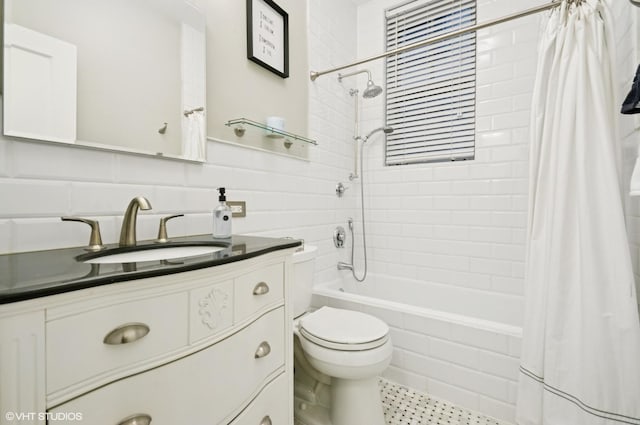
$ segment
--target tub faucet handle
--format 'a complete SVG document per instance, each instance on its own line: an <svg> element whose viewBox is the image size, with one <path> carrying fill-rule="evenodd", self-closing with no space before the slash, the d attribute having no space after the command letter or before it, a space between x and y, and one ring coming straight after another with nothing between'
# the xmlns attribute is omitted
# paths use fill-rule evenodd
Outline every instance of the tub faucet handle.
<svg viewBox="0 0 640 425"><path fill-rule="evenodd" d="M102 242L100 229L98 220L92 220L78 217L66 216L61 217L61 221L72 221L81 222L89 225L91 228L90 240L88 246L83 249L94 252L99 251L105 248Z"/></svg>
<svg viewBox="0 0 640 425"><path fill-rule="evenodd" d="M333 238L334 244L336 248L343 248L346 241L346 234L345 229L341 226L337 226L335 230L334 231Z"/></svg>
<svg viewBox="0 0 640 425"><path fill-rule="evenodd" d="M156 241L158 243L165 243L169 241L168 238L166 227L166 222L171 219L184 216L184 214L176 214L174 215L167 216L161 218L160 221L158 235Z"/></svg>

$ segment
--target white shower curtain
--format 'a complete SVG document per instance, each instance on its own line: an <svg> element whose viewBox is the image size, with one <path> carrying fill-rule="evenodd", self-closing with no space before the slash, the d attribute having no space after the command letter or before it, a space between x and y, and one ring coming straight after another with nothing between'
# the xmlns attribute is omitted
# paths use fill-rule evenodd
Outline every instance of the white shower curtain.
<svg viewBox="0 0 640 425"><path fill-rule="evenodd" d="M640 425L640 327L634 281L625 227L619 179L619 149L615 121L617 106L614 97L612 24L609 20L606 4L598 0L566 1L551 13L541 38L532 110L529 219L526 276L526 305L517 408L517 422L521 425Z"/></svg>
<svg viewBox="0 0 640 425"><path fill-rule="evenodd" d="M193 111L186 116L183 132L182 143L182 156L187 159L198 160L202 161L206 158L205 147L206 140L205 129L205 119L204 112L200 111Z"/></svg>

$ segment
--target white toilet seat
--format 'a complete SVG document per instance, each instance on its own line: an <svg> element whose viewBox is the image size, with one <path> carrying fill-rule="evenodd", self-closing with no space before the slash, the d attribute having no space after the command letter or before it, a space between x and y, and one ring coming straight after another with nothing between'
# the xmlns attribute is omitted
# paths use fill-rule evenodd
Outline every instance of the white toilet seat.
<svg viewBox="0 0 640 425"><path fill-rule="evenodd" d="M325 306L301 318L299 322L299 331L302 336L312 342L325 348L343 351L360 351L374 349L386 343L389 338L389 328L387 324L372 316L360 312L333 308Z"/></svg>
<svg viewBox="0 0 640 425"><path fill-rule="evenodd" d="M324 348L341 351L364 351L377 348L381 346L389 339L388 335L376 340L365 343L355 344L350 344L338 343L320 338L307 332L304 328L300 328L299 333L303 338Z"/></svg>
<svg viewBox="0 0 640 425"><path fill-rule="evenodd" d="M299 321L296 332L304 353L312 365L321 372L330 376L345 379L361 379L375 376L383 371L389 364L392 352L392 345L388 334L390 329L384 322L372 316L358 312L327 307L323 307L318 310L302 317Z"/></svg>

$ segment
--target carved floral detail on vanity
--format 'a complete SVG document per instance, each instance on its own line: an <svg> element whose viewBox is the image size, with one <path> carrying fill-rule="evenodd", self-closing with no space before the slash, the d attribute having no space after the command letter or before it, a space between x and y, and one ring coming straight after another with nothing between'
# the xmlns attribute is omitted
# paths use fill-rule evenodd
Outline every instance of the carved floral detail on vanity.
<svg viewBox="0 0 640 425"><path fill-rule="evenodd" d="M213 285L207 286L190 291L190 343L212 336L232 326L234 314L234 296L233 281L224 281Z"/></svg>
<svg viewBox="0 0 640 425"><path fill-rule="evenodd" d="M219 288L214 288L208 293L206 297L202 299L198 302L199 307L199 313L202 323L212 330L216 329L220 324L224 324L225 320L225 310L229 310L231 295Z"/></svg>

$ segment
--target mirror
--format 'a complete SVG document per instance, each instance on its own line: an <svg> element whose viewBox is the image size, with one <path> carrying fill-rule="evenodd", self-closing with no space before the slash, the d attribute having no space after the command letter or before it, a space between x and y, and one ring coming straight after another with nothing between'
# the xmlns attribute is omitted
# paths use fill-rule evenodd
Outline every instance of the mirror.
<svg viewBox="0 0 640 425"><path fill-rule="evenodd" d="M4 86L3 101L4 135L200 161L205 159L206 130L205 107L205 15L195 0L4 0Z"/></svg>

